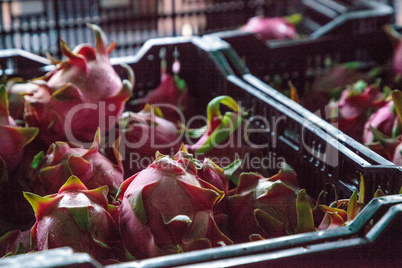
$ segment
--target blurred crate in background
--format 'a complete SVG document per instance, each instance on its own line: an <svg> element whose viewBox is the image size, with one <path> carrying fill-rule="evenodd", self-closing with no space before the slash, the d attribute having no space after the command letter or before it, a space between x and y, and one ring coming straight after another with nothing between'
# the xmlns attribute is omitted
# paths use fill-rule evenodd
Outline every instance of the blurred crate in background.
<svg viewBox="0 0 402 268"><path fill-rule="evenodd" d="M111 56L122 56L134 54L146 40L157 37L165 37L185 35L201 35L222 30L234 29L245 23L249 17L259 14L263 14L267 9L277 13L285 5L290 5L296 1L238 0L143 0L138 1L122 0L20 0L16 1L6 0L0 0L0 49L17 48L43 55L47 52L60 57L61 53L58 46L58 42L61 37L72 47L83 42L92 42L93 37L86 25L88 23L98 24L103 28L110 40L116 41L117 47Z"/></svg>

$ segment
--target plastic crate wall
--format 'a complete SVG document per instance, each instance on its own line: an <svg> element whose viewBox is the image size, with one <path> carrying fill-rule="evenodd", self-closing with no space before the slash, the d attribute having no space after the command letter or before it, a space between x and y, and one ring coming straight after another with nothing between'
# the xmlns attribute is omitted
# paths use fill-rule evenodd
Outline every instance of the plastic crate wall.
<svg viewBox="0 0 402 268"><path fill-rule="evenodd" d="M86 26L87 22L100 25L106 33L109 39L116 41L117 47L111 56L118 56L133 55L149 38L187 35L202 35L207 33L236 28L245 23L247 19L258 14L269 13L273 15L280 13L284 6L293 6L294 0L279 1L237 0L225 0L221 1L209 0L141 0L137 1L121 0L22 0L16 1L6 0L0 0L0 49L19 48L44 56L47 51L56 56L62 56L58 44L60 38L64 39L71 47L81 43L94 41L91 31Z"/></svg>

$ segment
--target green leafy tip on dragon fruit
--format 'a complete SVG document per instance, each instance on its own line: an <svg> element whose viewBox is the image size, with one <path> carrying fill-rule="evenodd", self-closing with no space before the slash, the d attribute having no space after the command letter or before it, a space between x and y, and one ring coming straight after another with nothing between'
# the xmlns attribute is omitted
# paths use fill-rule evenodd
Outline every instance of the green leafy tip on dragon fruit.
<svg viewBox="0 0 402 268"><path fill-rule="evenodd" d="M82 182L75 176L71 176L67 181L60 189L58 193L42 197L32 193L24 192L24 195L31 205L35 213L36 218L36 222L32 228L31 233L33 244L33 249L40 251L55 248L67 246L78 252L87 252L100 262L106 262L110 259L120 258L119 254L121 253L118 228L117 224L111 215L116 208L108 204L108 186L103 186L93 190L88 190Z"/></svg>
<svg viewBox="0 0 402 268"><path fill-rule="evenodd" d="M331 229L348 225L352 222L365 206L364 200L365 198L365 187L364 178L361 174L359 193L356 191L354 191L349 199L336 200L329 205L320 205L320 208L326 213L317 229L320 230L324 230Z"/></svg>
<svg viewBox="0 0 402 268"><path fill-rule="evenodd" d="M121 190L118 197L121 202L120 209L120 228L124 246L135 258L140 259L193 250L215 247L232 244L232 241L221 232L214 221L213 208L223 197L224 193L208 183L202 180L197 176L196 161L184 150L180 150L173 159L168 156L157 154L156 159L149 167L129 178L121 186Z"/></svg>
<svg viewBox="0 0 402 268"><path fill-rule="evenodd" d="M257 173L241 173L239 181L239 185L229 193L228 201L229 227L229 236L236 243L246 242L252 240L264 239L298 233L315 231L312 209L306 191L301 189L297 184L297 179L295 171L286 163L282 163L282 168L278 174L269 178L265 178Z"/></svg>
<svg viewBox="0 0 402 268"><path fill-rule="evenodd" d="M224 143L236 130L241 128L242 124L247 113L243 111L236 101L232 98L228 96L219 96L210 101L207 107L207 125L201 128L190 130L192 129L185 130L186 134L191 138L200 138L193 144L186 146L190 153L199 154L204 154L209 152L215 148L218 148L223 146L227 147ZM227 112L223 115L221 114L220 105L223 104L233 111ZM229 148L225 148L226 151Z"/></svg>
<svg viewBox="0 0 402 268"><path fill-rule="evenodd" d="M0 181L6 181L8 172L11 172L20 162L22 158L23 154L23 150L25 146L34 140L38 133L38 128L32 127L23 127L19 126L9 114L9 109L8 98L5 86L0 84L0 136L2 140L0 144Z"/></svg>
<svg viewBox="0 0 402 268"><path fill-rule="evenodd" d="M95 135L94 140L90 148L86 149L79 145L75 145L62 142L54 142L49 148L46 154L43 152L38 153L33 160L32 165L36 170L36 174L31 182L31 186L35 193L42 194L50 194L56 192L68 179L72 175L78 176L89 189L94 189L106 185L109 187L111 196L115 195L120 186L123 181L124 177L123 169L121 161L121 157L118 150L119 140L114 143L114 161L109 160L99 152L99 146L101 141L100 130L98 129Z"/></svg>
<svg viewBox="0 0 402 268"><path fill-rule="evenodd" d="M163 113L158 107L147 104L142 111L137 113L131 112L124 112L119 121L119 135L121 139L121 146L124 147L124 157L123 164L126 177L130 177L132 175L145 168L140 165L139 159L144 158L152 159L157 151L163 154L170 154L179 150L181 143L181 137L175 124L165 119Z"/></svg>
<svg viewBox="0 0 402 268"><path fill-rule="evenodd" d="M124 66L128 72L128 79L122 82L110 63L109 54L115 47L114 43L106 47L107 40L102 30L97 25L88 25L94 31L96 38L96 44L95 48L87 44L81 44L71 51L63 40L60 43L61 50L68 60L60 61L49 57L57 68L43 77L32 82L38 85L37 91L25 96L25 119L30 126L40 127L40 137L48 144L57 141L90 142L99 126L103 135L114 126L124 109L125 104L131 95L134 78L133 72L129 66Z"/></svg>

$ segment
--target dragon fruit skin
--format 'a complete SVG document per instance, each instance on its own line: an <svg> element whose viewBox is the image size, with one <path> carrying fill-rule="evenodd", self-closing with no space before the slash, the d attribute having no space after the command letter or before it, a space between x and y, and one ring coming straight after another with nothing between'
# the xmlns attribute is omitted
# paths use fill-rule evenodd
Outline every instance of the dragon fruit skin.
<svg viewBox="0 0 402 268"><path fill-rule="evenodd" d="M124 109L125 104L131 95L133 80L132 70L128 67L129 79L122 82L109 61L109 54L115 46L106 47L106 38L99 26L91 25L96 37L96 47L94 48L87 44L78 45L72 52L67 46L65 42L61 41L61 50L68 59L64 61L51 60L58 67L41 79L33 81L39 86L33 94L25 96L25 119L30 126L36 126L40 128L40 136L48 145L54 142L75 139L74 142L87 142L91 140L98 127L100 127L103 134L114 126Z"/></svg>
<svg viewBox="0 0 402 268"><path fill-rule="evenodd" d="M363 136L363 131L367 118L367 113L370 108L378 108L384 105L384 95L376 86L372 85L366 87L361 91L356 89L356 85L361 84L359 81L353 86L349 86L343 91L342 91L340 99L332 105L333 109L337 109L338 113L337 118L338 128L356 140L361 141Z"/></svg>
<svg viewBox="0 0 402 268"><path fill-rule="evenodd" d="M126 249L136 258L140 259L180 252L220 246L222 243L227 245L233 243L218 229L213 217L213 206L223 197L223 193L208 183L198 178L196 169L191 155L183 151L179 151L173 159L168 156L161 155L146 169L129 178L122 184L119 198L121 202L120 209L120 229Z"/></svg>
<svg viewBox="0 0 402 268"><path fill-rule="evenodd" d="M238 187L232 190L229 194L228 200L229 226L230 237L236 243L248 242L255 239L256 236L262 239L283 236L289 234L315 230L312 212L310 205L304 190L297 186L297 179L294 170L284 162L281 171L276 175L270 178L265 178L257 173L241 173ZM308 213L301 213L301 208L307 208Z"/></svg>
<svg viewBox="0 0 402 268"><path fill-rule="evenodd" d="M254 33L260 38L266 41L270 40L274 40L297 39L298 35L294 24L290 22L285 18L277 17L269 17L257 16L249 19L245 25L240 28L241 31L250 32Z"/></svg>
<svg viewBox="0 0 402 268"><path fill-rule="evenodd" d="M147 165L152 162L156 152L158 151L163 154L170 154L179 150L181 143L181 138L179 134L176 125L164 118L162 113L159 108L147 104L142 111L137 113L131 112L124 112L119 121L119 135L121 139L121 147L124 145L123 162L126 178L145 168L140 166L139 163L133 163L133 160L147 158L150 160ZM132 154L136 154L135 159Z"/></svg>
<svg viewBox="0 0 402 268"><path fill-rule="evenodd" d="M8 232L1 237L0 238L0 259L5 256L9 256L26 253L30 251L30 236L31 238L30 230L24 231L23 232L19 230L14 230Z"/></svg>
<svg viewBox="0 0 402 268"><path fill-rule="evenodd" d="M152 90L142 99L136 101L141 103L154 105L159 107L164 115L166 119L172 122L183 121L184 117L183 112L187 113L190 108L190 99L186 85L182 86L178 81L184 81L179 79L177 74L172 75L164 73L161 76L161 80L160 85L156 88Z"/></svg>
<svg viewBox="0 0 402 268"><path fill-rule="evenodd" d="M363 143L366 144L374 143L375 139L370 129L370 126L380 131L385 135L392 137L394 129L397 122L398 118L394 110L394 105L392 101L389 101L382 107L369 117L368 121L365 123L363 137Z"/></svg>
<svg viewBox="0 0 402 268"><path fill-rule="evenodd" d="M0 88L0 136L2 140L0 144L0 168L5 169L10 172L18 165L22 158L23 154L23 150L25 146L34 140L38 133L38 129L33 127L21 127L17 125L13 118L9 115L8 104L8 99L5 87L3 84ZM0 175L0 178L3 173L3 171Z"/></svg>
<svg viewBox="0 0 402 268"><path fill-rule="evenodd" d="M76 176L71 176L67 181L60 189L57 194L41 197L35 194L24 192L25 197L33 207L35 214L37 220L31 230L32 239L37 250L41 251L49 249L67 246L78 252L87 252L100 262L108 262L108 260L116 258L119 254L119 249L120 239L117 224L111 215L110 210L115 208L109 205L107 200L108 186L103 186L93 190L88 190L82 182Z"/></svg>
<svg viewBox="0 0 402 268"><path fill-rule="evenodd" d="M100 131L98 128L92 145L89 149L85 149L78 145L69 144L64 142L57 142L52 144L49 148L46 155L39 153L34 161L37 171L35 176L31 182L31 186L34 192L43 195L50 194L56 192L68 179L72 175L79 176L88 189L94 189L106 185L108 186L110 195L115 195L120 186L123 181L124 176L123 169L118 150L118 141L113 149L115 155L116 163L108 159L99 152L100 136Z"/></svg>
<svg viewBox="0 0 402 268"><path fill-rule="evenodd" d="M393 90L392 93L392 100L390 105L393 104L393 114L395 114L396 119L394 120L394 124L392 128L392 132L390 136L383 133L384 130L381 130L371 124L373 122L368 121L368 127L376 142L367 143L366 146L392 161L395 165L402 165L401 160L402 134L400 129L402 125L402 92L399 90ZM386 115L390 113L389 111L385 110L384 113Z"/></svg>

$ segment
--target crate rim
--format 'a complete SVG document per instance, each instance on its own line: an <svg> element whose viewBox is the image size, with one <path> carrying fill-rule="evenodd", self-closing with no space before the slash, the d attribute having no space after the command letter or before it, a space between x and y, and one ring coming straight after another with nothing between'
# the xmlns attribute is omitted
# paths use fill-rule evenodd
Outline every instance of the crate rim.
<svg viewBox="0 0 402 268"><path fill-rule="evenodd" d="M200 265L204 265L208 263L208 256L218 262L223 261L227 259L252 257L255 254L272 254L273 256L288 251L293 251L302 248L306 245L306 240L308 240L308 246L317 246L318 249L323 244L328 244L333 243L337 245L336 241L324 242L325 240L357 235L371 219L375 215L379 208L387 207L402 206L402 194L373 198L367 205L362 213L358 214L353 222L348 226L339 227L334 229L304 233L258 241L236 244L220 248L215 248L183 253L179 255L171 255L117 264L108 265L107 268L140 267L167 267L185 265L198 265L192 260L202 257ZM375 241L376 235L383 230L386 226L381 226L384 228L377 228L374 233L368 233L363 237L344 239L348 242L352 242L357 239L356 243L359 244ZM381 224L381 220L386 221L390 216L387 210L376 225Z"/></svg>
<svg viewBox="0 0 402 268"><path fill-rule="evenodd" d="M386 4L370 0L362 0L360 1L372 9L368 10L364 10L348 12L340 15L328 23L318 29L309 36L313 39L316 39L322 37L332 29L340 25L346 21L356 18L362 19L372 17L378 17L390 15L394 15L394 9ZM311 0L302 0L304 2Z"/></svg>

